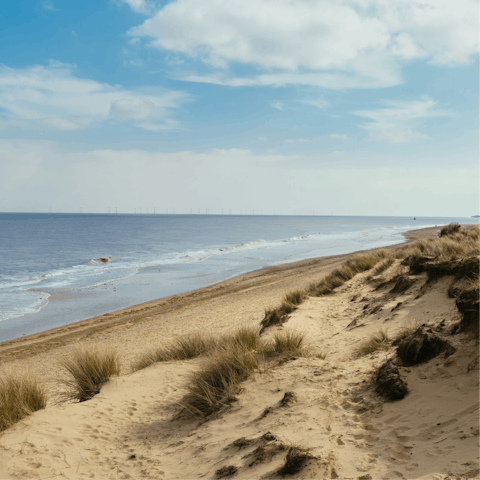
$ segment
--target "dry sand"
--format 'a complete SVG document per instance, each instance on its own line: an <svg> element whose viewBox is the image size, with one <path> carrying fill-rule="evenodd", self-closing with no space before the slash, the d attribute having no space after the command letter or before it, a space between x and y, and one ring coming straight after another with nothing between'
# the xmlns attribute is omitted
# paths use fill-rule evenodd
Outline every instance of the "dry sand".
<svg viewBox="0 0 480 480"><path fill-rule="evenodd" d="M376 292L366 279L368 272L354 277L331 296L307 299L282 327L270 328L264 336L272 336L276 328L305 332L312 354L256 373L245 382L239 400L207 421L174 418L189 374L199 368L202 359L161 363L129 375L129 365L141 352L179 336L198 331L224 334L241 325L258 325L266 307L277 306L284 293L318 280L344 261L346 256L338 256L264 269L201 290L148 303L47 332L0 344L0 362L20 371L28 369L47 382L60 376L57 364L74 342L114 346L122 352L124 374L110 381L94 399L80 404L61 405L51 404L0 435L0 478L173 478L218 478L214 473L223 466L234 465L238 468L235 478L276 478L279 467L285 462L286 447L293 444L308 448L312 457L294 478L478 478L479 458L479 426L478 341L462 334L447 337L457 351L448 358L439 357L419 366L401 369L411 391L402 401L387 403L374 394L370 382L373 370L393 354L393 348L354 360L351 355L357 344L383 326L392 335L407 322L418 319L425 323L449 325L460 317L453 301L446 293L452 278L447 276L421 291L426 280L422 275L406 293L396 296L383 289ZM289 406L280 405L285 392L294 392L296 399ZM412 232L411 237L432 234L431 230ZM244 436L243 448L231 444ZM385 273L401 268L398 263Z"/></svg>

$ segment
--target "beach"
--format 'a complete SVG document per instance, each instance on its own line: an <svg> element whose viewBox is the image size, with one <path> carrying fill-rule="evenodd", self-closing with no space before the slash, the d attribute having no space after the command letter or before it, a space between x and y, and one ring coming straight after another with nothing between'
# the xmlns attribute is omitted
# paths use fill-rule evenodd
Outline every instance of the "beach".
<svg viewBox="0 0 480 480"><path fill-rule="evenodd" d="M371 371L388 357L385 351L353 361L351 353L360 339L384 326L393 332L410 320L420 320L426 324L444 321L447 325L459 320L454 299L446 295L450 279L440 279L425 292L419 280L410 290L394 297L375 290L365 281L369 272L359 274L336 290L335 296L309 297L280 328L303 332L308 340L310 356L296 358L276 368L260 372L244 382L238 401L208 421L178 418L174 415L190 373L200 366L201 359L159 363L131 374L131 364L144 352L191 333L225 335L243 326L258 327L267 309L279 305L285 293L317 283L355 254L318 258L257 270L207 287L153 301L0 344L0 364L11 371L27 371L46 384L53 395L60 372L59 361L67 357L73 345L114 348L121 356L122 374L105 385L99 395L84 403L59 405L54 402L6 431L0 438L0 478L218 478L221 466L235 465L241 478L277 477L285 455L278 453L293 445L302 445L310 452L301 475L292 478L445 478L449 475L478 479L478 342L458 335L451 340L457 352L449 359L444 359L405 371L412 393L401 402L384 403L368 388ZM407 232L407 239L432 238L438 227ZM294 392L294 403L282 405L286 392ZM251 452L261 447L265 455L260 460ZM231 446L238 438L245 438L245 447ZM351 326L353 319L363 319L356 329ZM268 339L276 329L268 329L264 335ZM394 252L399 246L383 249Z"/></svg>
<svg viewBox="0 0 480 480"><path fill-rule="evenodd" d="M344 254L403 243L406 239L402 234L415 228L423 228L455 222L466 223L475 220L453 218L369 217L182 215L4 214L0 213L0 326L0 342L34 334L165 297L193 291L253 271L303 260Z"/></svg>
<svg viewBox="0 0 480 480"><path fill-rule="evenodd" d="M351 254L317 258L258 270L197 290L152 301L43 332L0 343L0 362L14 363L19 361L41 378L49 379L54 375L56 367L54 359L72 344L78 343L110 345L121 348L126 365L141 351L179 336L205 329L213 329L218 333L243 325L257 325L263 317L265 309L279 303L285 292L299 288L304 288L326 275L343 263ZM405 238L413 239L431 235L438 227L409 231Z"/></svg>

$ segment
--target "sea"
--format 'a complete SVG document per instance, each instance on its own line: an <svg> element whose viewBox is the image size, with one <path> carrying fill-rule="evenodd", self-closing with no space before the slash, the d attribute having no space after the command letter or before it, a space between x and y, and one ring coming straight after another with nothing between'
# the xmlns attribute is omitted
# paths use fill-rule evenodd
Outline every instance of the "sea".
<svg viewBox="0 0 480 480"><path fill-rule="evenodd" d="M456 217L382 217L310 216L130 214L0 213L0 342L61 326L151 300L200 288L254 270L305 259L346 253L402 243L406 238L401 234L410 230L453 223L477 223L479 219Z"/></svg>

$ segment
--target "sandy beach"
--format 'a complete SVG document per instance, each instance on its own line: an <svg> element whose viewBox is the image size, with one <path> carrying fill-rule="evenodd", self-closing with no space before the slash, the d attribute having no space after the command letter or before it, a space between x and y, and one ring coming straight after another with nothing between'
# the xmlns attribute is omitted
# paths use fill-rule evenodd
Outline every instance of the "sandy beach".
<svg viewBox="0 0 480 480"><path fill-rule="evenodd" d="M221 478L221 467L235 466L229 474L241 478L277 478L289 446L300 446L309 452L301 471L286 478L478 478L478 399L478 339L462 334L447 337L456 352L411 368L402 366L401 373L407 380L410 392L402 401L384 402L371 388L372 371L393 355L392 347L357 359L351 356L358 344L381 327L393 334L413 320L435 327L443 321L439 335L460 319L454 300L447 293L453 278L448 275L428 284L426 274L418 275L408 289L398 295L375 289L368 280L368 272L358 274L327 297L310 297L290 315L285 325L269 328L263 336L268 340L278 331L292 330L305 333L309 354L255 373L243 383L237 401L208 420L178 417L174 414L184 394L188 376L202 365L202 359L162 362L131 374L131 363L147 350L194 332L224 335L242 326L258 327L266 309L278 305L287 291L306 288L340 266L353 255L338 255L262 269L202 289L165 298L0 344L0 364L11 371L30 371L38 380L46 382L53 399L61 371L58 361L68 356L72 345L111 347L121 353L122 374L110 380L92 400L76 404L52 403L0 434L0 478ZM431 237L439 228L411 231L406 235L409 240ZM405 270L397 259L385 274ZM292 402L282 402L287 392L292 392Z"/></svg>

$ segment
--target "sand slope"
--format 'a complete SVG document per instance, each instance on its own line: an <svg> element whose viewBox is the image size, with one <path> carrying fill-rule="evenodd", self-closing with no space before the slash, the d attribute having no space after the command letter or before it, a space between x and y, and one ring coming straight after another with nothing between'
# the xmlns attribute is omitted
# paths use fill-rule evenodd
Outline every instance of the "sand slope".
<svg viewBox="0 0 480 480"><path fill-rule="evenodd" d="M445 327L458 319L458 312L446 291L452 279L445 276L425 290L425 277L417 275L415 284L403 295L388 294L390 286L376 292L365 279L368 273L357 276L331 296L307 299L282 327L270 328L264 335L272 335L275 328L293 329L306 332L311 354L276 367L262 369L246 381L237 401L207 421L174 416L189 374L201 365L201 359L153 365L141 371L116 378L103 387L101 393L88 402L63 406L51 405L11 428L0 437L0 478L217 478L215 471L224 466L233 465L238 468L235 478L277 478L289 445L307 447L311 458L294 478L478 478L479 458L479 425L478 342L464 335L443 335L458 351L448 358L438 357L422 365L400 369L408 381L410 392L403 400L387 403L374 394L370 381L373 370L394 354L394 348L352 360L352 349L381 326L393 334L406 322L416 319L436 325L443 321ZM293 392L295 397L289 404L281 405L286 392ZM325 352L325 360L317 357Z"/></svg>

